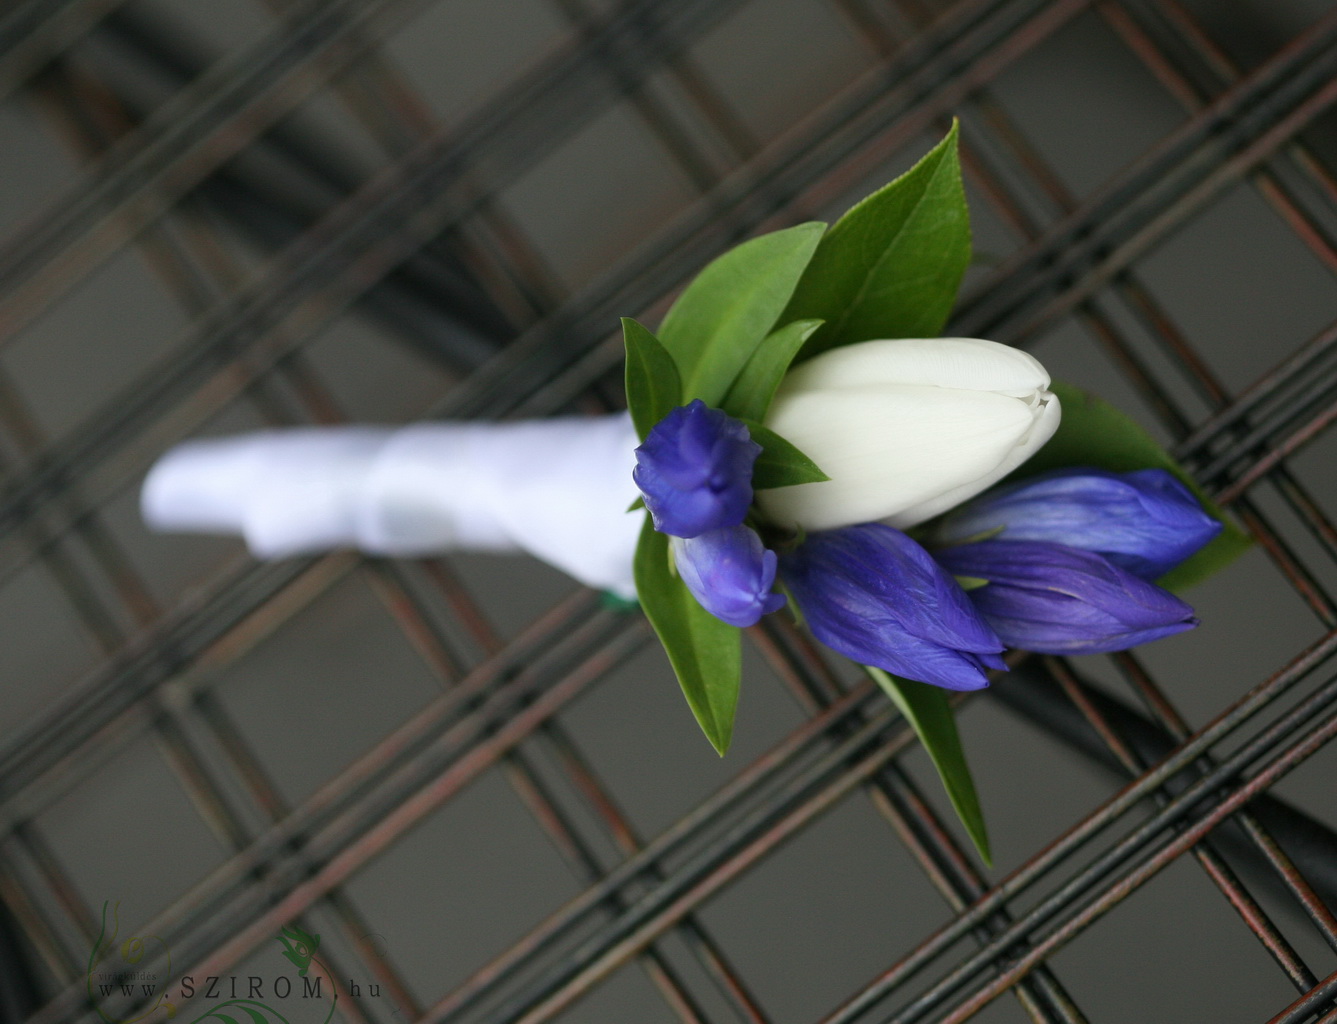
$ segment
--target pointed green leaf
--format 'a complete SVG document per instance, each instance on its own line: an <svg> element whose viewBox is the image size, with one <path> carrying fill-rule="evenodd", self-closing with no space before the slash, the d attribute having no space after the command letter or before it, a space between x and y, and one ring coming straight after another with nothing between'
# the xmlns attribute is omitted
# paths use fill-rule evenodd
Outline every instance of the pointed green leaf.
<svg viewBox="0 0 1337 1024"><path fill-rule="evenodd" d="M682 403L682 387L677 367L672 357L655 336L632 318L622 318L626 356L625 385L628 408L640 439L644 440L650 429L672 409Z"/></svg>
<svg viewBox="0 0 1337 1024"><path fill-rule="evenodd" d="M659 338L676 362L684 382L684 400L698 398L717 407L754 351L775 325L790 298L825 229L825 224L811 222L751 239L723 254L704 268L677 299L660 326Z"/></svg>
<svg viewBox="0 0 1337 1024"><path fill-rule="evenodd" d="M773 431L752 420L743 419L753 440L763 448L754 465L752 482L756 490L825 481L831 479L813 461L795 446Z"/></svg>
<svg viewBox="0 0 1337 1024"><path fill-rule="evenodd" d="M895 703L916 733L935 767L954 809L986 865L992 866L991 854L983 815L962 746L947 691L924 683L899 678L877 668L867 666L867 671Z"/></svg>
<svg viewBox="0 0 1337 1024"><path fill-rule="evenodd" d="M909 171L851 208L831 229L822 240L781 320L820 318L827 321L804 346L802 359L837 346L874 339L936 337L945 325L971 255L969 217L958 164L958 125L954 123L947 136Z"/></svg>
<svg viewBox="0 0 1337 1024"><path fill-rule="evenodd" d="M1134 420L1104 400L1071 385L1053 381L1050 389L1059 397L1062 411L1058 430L1051 440L1008 479L1019 479L1059 467L1091 466L1116 472L1125 472L1147 468L1165 468L1186 484L1203 505L1205 511L1224 525L1223 531L1210 543L1156 582L1172 590L1184 590L1230 564L1252 544L1250 538L1205 493L1163 447Z"/></svg>
<svg viewBox="0 0 1337 1024"><path fill-rule="evenodd" d="M730 745L741 679L741 631L736 627L726 624L704 610L670 568L668 537L654 530L647 515L635 556L634 576L641 605L667 653L686 699L705 735L722 756Z"/></svg>
<svg viewBox="0 0 1337 1024"><path fill-rule="evenodd" d="M764 420L784 374L808 337L823 323L819 320L798 320L785 325L765 338L744 367L722 403L723 410L733 416L760 422Z"/></svg>

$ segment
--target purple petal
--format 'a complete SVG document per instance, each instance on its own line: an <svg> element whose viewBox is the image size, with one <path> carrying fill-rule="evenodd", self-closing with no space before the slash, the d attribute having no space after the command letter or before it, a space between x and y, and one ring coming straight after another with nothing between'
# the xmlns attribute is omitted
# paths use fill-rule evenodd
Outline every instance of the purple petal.
<svg viewBox="0 0 1337 1024"><path fill-rule="evenodd" d="M686 406L674 409L651 429L644 443L636 449L637 466L632 473L657 531L688 539L712 530L741 524L752 501L751 470L762 447L753 442L745 425L719 410L710 408L698 399Z"/></svg>
<svg viewBox="0 0 1337 1024"><path fill-rule="evenodd" d="M741 627L754 625L763 615L777 610L786 603L783 595L771 592L776 577L777 555L765 548L755 531L741 525L710 531L693 538L674 538L671 543L680 577L701 605L714 616L729 624Z"/></svg>
<svg viewBox="0 0 1337 1024"><path fill-rule="evenodd" d="M937 551L938 561L953 574L987 579L989 584L969 592L972 602L1008 646L1049 654L1101 653L1120 650L1192 628L1198 624L1191 607L1173 595L1094 553L1047 542L990 540Z"/></svg>
<svg viewBox="0 0 1337 1024"><path fill-rule="evenodd" d="M988 685L984 668L1001 666L996 656L1004 646L975 610L962 590L918 544L897 530L878 524L866 524L810 534L802 545L782 558L783 575L816 639L852 659L914 679L953 689L975 689Z"/></svg>
<svg viewBox="0 0 1337 1024"><path fill-rule="evenodd" d="M1193 495L1176 477L1161 468L1119 474L1091 468L1057 470L992 492L948 515L937 533L943 543L961 543L996 531L1000 539L1050 542L1094 552L1144 579L1156 579L1194 553L1220 533L1222 524L1207 514Z"/></svg>

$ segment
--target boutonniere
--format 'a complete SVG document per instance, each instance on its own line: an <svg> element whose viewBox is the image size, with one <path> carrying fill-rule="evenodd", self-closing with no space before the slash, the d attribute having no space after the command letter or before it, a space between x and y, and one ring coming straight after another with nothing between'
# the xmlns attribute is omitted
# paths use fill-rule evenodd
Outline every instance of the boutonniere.
<svg viewBox="0 0 1337 1024"><path fill-rule="evenodd" d="M909 172L860 202L834 224L807 223L749 240L714 260L686 287L655 332L624 320L627 403L639 438L634 476L646 512L635 557L635 588L702 730L721 755L729 746L741 682L741 631L770 613L793 614L824 646L863 665L904 712L925 745L968 832L988 859L983 819L951 713L948 692L984 688L1009 650L1066 655L1121 650L1195 627L1194 610L1172 591L1232 561L1247 542L1153 439L1112 406L1058 382L1030 354L989 340L941 337L972 252L955 128Z"/></svg>
<svg viewBox="0 0 1337 1024"><path fill-rule="evenodd" d="M258 557L280 557L349 545L377 554L412 556L461 549L528 552L593 587L639 601L664 646L693 715L721 755L730 744L741 681L741 632L769 614L794 615L829 649L862 665L902 710L931 757L966 828L987 859L985 826L952 715L949 691L980 689L1005 668L1008 650L1066 655L1120 650L1195 627L1198 620L1176 592L1232 560L1248 542L1153 439L1110 404L1056 381L1031 354L989 340L941 337L972 254L955 128L907 173L857 204L834 224L807 223L750 239L715 259L688 284L655 331L624 319L628 414L496 423L448 422L274 431L185 442L160 458L143 486L143 514L157 528L241 533Z"/></svg>

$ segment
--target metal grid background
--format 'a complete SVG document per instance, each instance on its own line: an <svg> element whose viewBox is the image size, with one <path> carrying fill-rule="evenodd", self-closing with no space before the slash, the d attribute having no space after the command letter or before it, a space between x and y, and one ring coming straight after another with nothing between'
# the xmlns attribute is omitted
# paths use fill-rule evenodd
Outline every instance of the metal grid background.
<svg viewBox="0 0 1337 1024"><path fill-rule="evenodd" d="M273 974L272 936L289 920L319 933L337 978L379 983L379 1000L340 993L345 1021L839 1021L1337 1021L1337 747L1337 537L1331 423L1337 415L1337 180L1332 176L1337 12L1324 5L1158 0L324 0L169 4L88 0L11 0L0 16L0 136L8 140L0 198L0 551L2 1007L7 1019L88 1019L82 976L103 900L122 900L124 927L168 941L175 975ZM1025 660L988 692L963 702L962 721L999 849L990 871L965 848L911 735L869 683L830 663L779 616L753 629L737 748L719 763L694 731L641 619L525 561L462 557L408 563L331 556L259 565L231 541L144 536L133 492L148 463L176 439L270 424L543 415L619 404L618 314L653 317L706 259L750 233L838 211L919 153L957 115L980 252L951 330L1033 348L1059 376L1096 387L1143 418L1258 539L1257 549L1195 596L1205 627L1131 655Z"/></svg>

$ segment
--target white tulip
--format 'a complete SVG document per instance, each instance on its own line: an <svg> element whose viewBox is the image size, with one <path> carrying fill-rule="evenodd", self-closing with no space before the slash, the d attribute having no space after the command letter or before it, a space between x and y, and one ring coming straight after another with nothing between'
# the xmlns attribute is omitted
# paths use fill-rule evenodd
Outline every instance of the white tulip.
<svg viewBox="0 0 1337 1024"><path fill-rule="evenodd" d="M782 382L765 424L813 459L830 481L759 491L757 497L763 511L773 522L816 530L880 520L899 528L913 526L957 505L992 485L1035 453L1056 431L1060 416L1059 399L1048 390L1050 376L1035 358L1020 350L991 341L955 338L868 341L834 349L796 367Z"/></svg>

